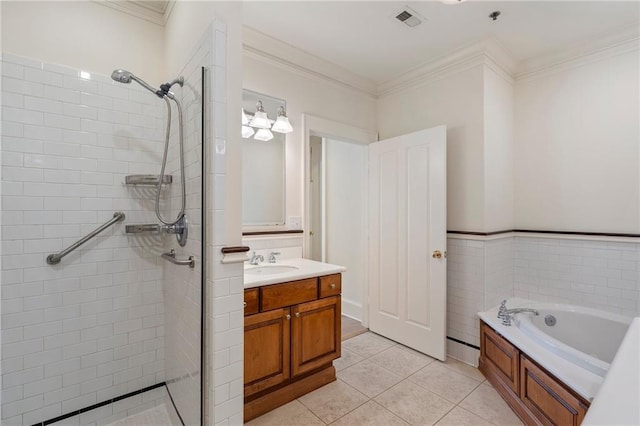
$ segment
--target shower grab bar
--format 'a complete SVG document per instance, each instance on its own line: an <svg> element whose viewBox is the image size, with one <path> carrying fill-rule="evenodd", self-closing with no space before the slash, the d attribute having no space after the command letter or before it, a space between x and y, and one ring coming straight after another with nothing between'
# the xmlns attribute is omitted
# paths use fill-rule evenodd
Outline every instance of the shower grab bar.
<svg viewBox="0 0 640 426"><path fill-rule="evenodd" d="M60 263L61 259L103 231L117 222L121 221L125 219L125 214L122 212L115 212L112 219L111 219L104 224L97 228L92 231L84 237L60 252L51 254L47 256L46 260L47 264L51 265L55 265Z"/></svg>
<svg viewBox="0 0 640 426"><path fill-rule="evenodd" d="M160 256L163 258L174 264L184 266L189 266L190 268L194 268L195 266L195 261L193 257L194 256L189 256L188 259L176 259L176 254L174 249L173 249L168 253L164 253Z"/></svg>

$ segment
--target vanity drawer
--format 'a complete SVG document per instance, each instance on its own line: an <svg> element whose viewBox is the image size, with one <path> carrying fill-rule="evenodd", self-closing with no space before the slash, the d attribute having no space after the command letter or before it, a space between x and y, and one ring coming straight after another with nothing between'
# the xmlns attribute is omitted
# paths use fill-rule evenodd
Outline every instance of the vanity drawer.
<svg viewBox="0 0 640 426"><path fill-rule="evenodd" d="M320 284L319 297L322 298L335 295L339 295L341 292L341 274L334 274L320 277L319 280Z"/></svg>
<svg viewBox="0 0 640 426"><path fill-rule="evenodd" d="M259 308L258 299L258 288L254 288L252 289L248 289L244 291L244 315L248 315L258 313Z"/></svg>
<svg viewBox="0 0 640 426"><path fill-rule="evenodd" d="M317 299L318 292L317 277L288 283L271 285L260 288L261 304L261 311L266 311L279 308L298 304Z"/></svg>

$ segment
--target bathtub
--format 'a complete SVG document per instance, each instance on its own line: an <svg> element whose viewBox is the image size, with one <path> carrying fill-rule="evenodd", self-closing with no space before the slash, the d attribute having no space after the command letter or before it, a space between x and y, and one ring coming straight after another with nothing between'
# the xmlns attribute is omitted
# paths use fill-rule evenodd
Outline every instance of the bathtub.
<svg viewBox="0 0 640 426"><path fill-rule="evenodd" d="M519 298L512 298L507 301L507 308L525 307L534 308L540 312L538 316L528 313L514 314L511 326L503 326L497 316L498 308L479 313L480 318L509 341L586 399L592 400L604 378L633 318L624 317L598 310L568 305L537 302Z"/></svg>
<svg viewBox="0 0 640 426"><path fill-rule="evenodd" d="M514 323L528 336L548 350L602 377L605 376L631 322L631 318L623 317L601 311L573 306L557 304L551 307L540 307L538 316L524 313L515 315Z"/></svg>

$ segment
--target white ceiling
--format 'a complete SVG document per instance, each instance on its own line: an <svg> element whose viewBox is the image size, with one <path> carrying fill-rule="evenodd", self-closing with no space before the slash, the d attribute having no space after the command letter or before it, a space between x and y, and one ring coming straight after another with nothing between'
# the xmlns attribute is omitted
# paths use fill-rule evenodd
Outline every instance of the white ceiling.
<svg viewBox="0 0 640 426"><path fill-rule="evenodd" d="M469 0L465 3L448 5L438 1L400 2L360 1L353 2L335 1L305 1L293 2L265 1L245 2L243 12L245 25L347 69L362 76L380 83L387 81L411 69L439 58L454 50L491 37L503 46L517 62L576 47L583 43L637 24L640 19L640 1L602 1L490 1ZM427 20L415 28L409 28L392 18L406 5L422 15ZM497 21L490 20L487 15L496 10L503 12Z"/></svg>

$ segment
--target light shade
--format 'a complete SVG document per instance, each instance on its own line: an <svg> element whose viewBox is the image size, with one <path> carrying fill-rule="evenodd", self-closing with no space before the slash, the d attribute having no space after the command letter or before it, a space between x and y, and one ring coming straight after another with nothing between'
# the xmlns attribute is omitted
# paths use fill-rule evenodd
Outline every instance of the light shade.
<svg viewBox="0 0 640 426"><path fill-rule="evenodd" d="M259 129L256 133L254 137L254 139L260 140L263 141L268 141L272 139L273 139L273 135L270 130L266 129Z"/></svg>
<svg viewBox="0 0 640 426"><path fill-rule="evenodd" d="M276 132L283 133L289 133L293 130L285 111L281 105L278 110L278 116L276 121L273 125L271 129Z"/></svg>
<svg viewBox="0 0 640 426"><path fill-rule="evenodd" d="M247 125L249 124L249 120L244 110L244 108L242 108L242 125Z"/></svg>
<svg viewBox="0 0 640 426"><path fill-rule="evenodd" d="M255 127L261 129L270 129L271 125L268 118L266 113L264 111L263 106L261 101L258 101L256 107L256 111L254 115L249 124L250 126Z"/></svg>
<svg viewBox="0 0 640 426"><path fill-rule="evenodd" d="M255 132L251 127L244 125L242 127L242 137L244 138L248 138L252 136Z"/></svg>

